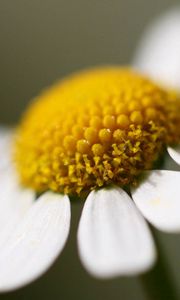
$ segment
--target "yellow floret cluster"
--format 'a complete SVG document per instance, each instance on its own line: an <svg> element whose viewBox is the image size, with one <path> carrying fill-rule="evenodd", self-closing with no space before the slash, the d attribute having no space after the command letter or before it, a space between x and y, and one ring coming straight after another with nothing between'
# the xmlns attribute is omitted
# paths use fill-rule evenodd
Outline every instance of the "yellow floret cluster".
<svg viewBox="0 0 180 300"><path fill-rule="evenodd" d="M180 99L175 93L164 90L146 78L129 69L117 67L105 67L85 71L74 74L41 93L32 103L24 115L16 133L15 152L15 161L23 184L30 187L39 192L50 190L67 194L78 194L99 187L115 184L122 186L135 183L137 177L143 170L151 169L154 163L162 152L167 144L180 142Z"/></svg>

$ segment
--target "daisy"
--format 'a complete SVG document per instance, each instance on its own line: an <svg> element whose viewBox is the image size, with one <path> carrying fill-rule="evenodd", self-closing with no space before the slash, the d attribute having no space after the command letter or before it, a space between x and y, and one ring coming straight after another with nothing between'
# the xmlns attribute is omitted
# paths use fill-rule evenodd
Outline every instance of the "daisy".
<svg viewBox="0 0 180 300"><path fill-rule="evenodd" d="M158 161L164 157L166 146L173 159L179 162L179 153L169 146L180 143L180 135L179 96L161 88L154 83L129 69L117 67L107 67L81 72L71 76L41 93L32 103L24 115L17 129L11 133L1 129L0 136L1 163L0 168L0 188L2 207L0 219L0 290L5 291L18 288L34 280L47 270L61 252L67 239L70 225L70 200L86 198L79 225L77 239L79 254L83 265L90 274L100 278L106 278L123 275L134 275L142 273L151 268L156 260L156 251L151 232L145 219L161 230L175 232L180 230L180 215L179 188L180 172L153 169Z"/></svg>

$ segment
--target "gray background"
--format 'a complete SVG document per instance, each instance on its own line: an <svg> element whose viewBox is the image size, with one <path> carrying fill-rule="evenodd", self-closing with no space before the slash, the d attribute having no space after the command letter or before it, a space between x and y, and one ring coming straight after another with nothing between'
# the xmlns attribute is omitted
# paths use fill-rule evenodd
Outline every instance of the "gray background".
<svg viewBox="0 0 180 300"><path fill-rule="evenodd" d="M44 87L51 84L55 80L72 71L85 67L104 63L129 64L135 48L144 28L152 18L180 1L168 0L125 0L28 0L0 0L0 80L1 84L0 93L0 124L14 124L17 120L30 99ZM146 299L138 278L119 278L107 281L97 281L85 273L80 264L76 249L76 227L83 204L72 204L72 230L70 238L62 255L46 275L29 286L16 292L0 296L3 299L52 299L79 299L93 300L110 299L136 299L140 300ZM171 273L180 293L179 271L180 267L179 253L180 245L180 236L176 235L158 234L168 261Z"/></svg>

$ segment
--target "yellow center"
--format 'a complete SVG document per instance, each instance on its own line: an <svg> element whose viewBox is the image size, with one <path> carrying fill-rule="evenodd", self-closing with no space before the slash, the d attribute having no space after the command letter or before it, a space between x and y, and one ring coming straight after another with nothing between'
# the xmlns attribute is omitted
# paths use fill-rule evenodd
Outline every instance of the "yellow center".
<svg viewBox="0 0 180 300"><path fill-rule="evenodd" d="M116 67L109 67L84 71L69 77L43 92L33 102L25 114L17 131L15 147L15 159L22 183L38 191L52 190L69 194L74 194L113 183L122 186L135 182L136 178L143 170L151 168L167 144L178 143L180 139L180 102L178 96L174 93L163 90L152 82L128 69Z"/></svg>

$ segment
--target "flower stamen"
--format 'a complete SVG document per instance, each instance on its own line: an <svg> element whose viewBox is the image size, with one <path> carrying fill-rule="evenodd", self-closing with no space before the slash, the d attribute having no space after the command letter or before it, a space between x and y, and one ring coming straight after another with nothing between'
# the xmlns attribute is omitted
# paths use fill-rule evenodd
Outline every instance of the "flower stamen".
<svg viewBox="0 0 180 300"><path fill-rule="evenodd" d="M152 168L153 164L162 152L165 146L180 142L180 98L174 93L165 91L151 81L128 69L114 67L110 68L101 68L79 73L68 78L55 85L37 97L25 114L18 129L15 147L15 160L23 184L41 192L49 189L68 194L78 194L82 191L108 185L112 183L122 186L135 182L137 176L144 170Z"/></svg>

